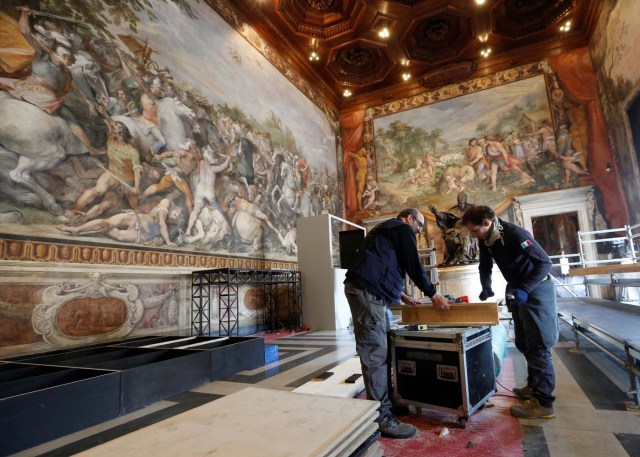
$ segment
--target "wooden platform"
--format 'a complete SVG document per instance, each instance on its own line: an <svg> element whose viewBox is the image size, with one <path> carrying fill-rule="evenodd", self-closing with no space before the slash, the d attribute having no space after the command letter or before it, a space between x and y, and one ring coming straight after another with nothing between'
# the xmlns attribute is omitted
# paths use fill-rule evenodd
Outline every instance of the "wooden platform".
<svg viewBox="0 0 640 457"><path fill-rule="evenodd" d="M344 383L345 379L354 374L362 374L362 371L359 357L354 357L335 367L328 370L334 373L331 377L325 380L312 380L295 389L293 392L317 395L329 396L347 398L352 398L361 393L364 389L364 381L362 376L354 383Z"/></svg>
<svg viewBox="0 0 640 457"><path fill-rule="evenodd" d="M134 432L86 451L77 455L97 457L130 457L151 456L158 457L231 456L254 457L297 457L326 456L347 457L377 430L376 420L379 403L374 401L327 397L250 387Z"/></svg>
<svg viewBox="0 0 640 457"><path fill-rule="evenodd" d="M617 264L597 266L593 267L575 268L569 270L569 276L576 276L599 275L607 274L626 273L636 273L640 272L640 263L633 264Z"/></svg>
<svg viewBox="0 0 640 457"><path fill-rule="evenodd" d="M402 324L421 324L436 325L459 326L474 326L487 325L491 326L499 324L498 308L498 304L494 302L484 302L480 303L470 303L450 304L450 310L446 312L438 311L430 305L402 306Z"/></svg>

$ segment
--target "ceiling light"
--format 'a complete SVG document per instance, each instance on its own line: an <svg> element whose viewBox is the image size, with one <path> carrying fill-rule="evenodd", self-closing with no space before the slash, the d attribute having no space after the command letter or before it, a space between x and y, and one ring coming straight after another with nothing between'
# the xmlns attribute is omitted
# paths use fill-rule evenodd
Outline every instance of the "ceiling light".
<svg viewBox="0 0 640 457"><path fill-rule="evenodd" d="M345 97L349 97L353 94L352 93L349 89L345 89L343 93L343 96Z"/></svg>
<svg viewBox="0 0 640 457"><path fill-rule="evenodd" d="M567 20L564 24L560 26L559 30L562 32L569 32L571 29L571 20Z"/></svg>
<svg viewBox="0 0 640 457"><path fill-rule="evenodd" d="M488 33L485 33L480 35L479 34L478 38L480 42L484 43L488 41L489 34Z"/></svg>
<svg viewBox="0 0 640 457"><path fill-rule="evenodd" d="M485 0L475 0L475 3L478 5L483 5L485 2Z"/></svg>
<svg viewBox="0 0 640 457"><path fill-rule="evenodd" d="M383 38L387 38L390 36L390 32L388 28L386 27L385 27L378 32L379 37Z"/></svg>
<svg viewBox="0 0 640 457"><path fill-rule="evenodd" d="M407 81L411 78L411 74L409 73L403 73L402 75L402 79L405 81Z"/></svg>
<svg viewBox="0 0 640 457"><path fill-rule="evenodd" d="M309 60L312 61L318 61L320 58L317 52L316 51L312 51L309 56Z"/></svg>
<svg viewBox="0 0 640 457"><path fill-rule="evenodd" d="M486 58L490 55L492 51L491 48L485 48L480 51L480 54L485 58Z"/></svg>
<svg viewBox="0 0 640 457"><path fill-rule="evenodd" d="M409 59L405 58L404 58L400 60L400 64L403 66L409 66Z"/></svg>

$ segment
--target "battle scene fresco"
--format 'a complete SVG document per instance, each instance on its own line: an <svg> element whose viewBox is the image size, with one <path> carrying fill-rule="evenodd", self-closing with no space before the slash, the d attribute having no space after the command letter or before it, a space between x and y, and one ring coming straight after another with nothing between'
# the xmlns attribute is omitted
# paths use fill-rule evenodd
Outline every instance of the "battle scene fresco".
<svg viewBox="0 0 640 457"><path fill-rule="evenodd" d="M602 13L590 44L591 55L597 71L598 86L610 141L614 148L616 161L610 165L618 168L626 194L633 222L640 223L640 204L637 197L640 188L638 184L640 177L640 103L640 61L637 56L637 50L640 45L640 3L633 0L604 0Z"/></svg>
<svg viewBox="0 0 640 457"><path fill-rule="evenodd" d="M238 33L205 2L193 0L165 0L108 2L103 0L15 1L0 2L0 24L7 32L0 39L0 232L13 236L73 242L151 247L279 260L295 260L297 253L295 219L322 213L342 214L341 190L336 161L336 116L315 104L290 81L295 75L284 75L254 47L262 41L227 8L224 12L245 35Z"/></svg>

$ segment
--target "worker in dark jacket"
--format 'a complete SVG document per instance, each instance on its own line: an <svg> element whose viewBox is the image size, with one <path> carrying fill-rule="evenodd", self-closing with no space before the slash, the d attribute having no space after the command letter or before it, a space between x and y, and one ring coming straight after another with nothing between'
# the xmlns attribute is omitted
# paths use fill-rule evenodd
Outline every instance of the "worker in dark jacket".
<svg viewBox="0 0 640 457"><path fill-rule="evenodd" d="M530 233L516 225L498 219L492 209L486 206L475 206L463 214L463 223L472 236L479 239L480 277L482 288L480 299L485 300L493 295L491 280L493 262L495 262L508 283L506 292L507 302L513 317L516 346L525 357L527 364L527 386L513 389L514 394L526 401L520 406L513 406L510 411L514 416L527 419L550 418L555 416L553 407L555 382L555 374L550 349L558 342L558 323L556 305L555 287L549 274L552 264L547 254L533 238Z"/></svg>
<svg viewBox="0 0 640 457"><path fill-rule="evenodd" d="M415 427L397 420L391 411L392 405L390 398L388 377L389 369L389 360L387 334L390 330L387 308L390 304L402 302L413 306L421 302L404 294L403 288L406 275L430 298L435 308L444 311L449 309L448 300L437 292L427 277L418 255L416 237L424 228L424 217L417 209L405 209L395 219L391 219L379 224L367 235L360 250L354 267L347 271L345 283L345 293L352 313L356 342L356 348L360 358L367 398L380 402L378 422L380 432L385 436L395 438L409 438L416 433Z"/></svg>

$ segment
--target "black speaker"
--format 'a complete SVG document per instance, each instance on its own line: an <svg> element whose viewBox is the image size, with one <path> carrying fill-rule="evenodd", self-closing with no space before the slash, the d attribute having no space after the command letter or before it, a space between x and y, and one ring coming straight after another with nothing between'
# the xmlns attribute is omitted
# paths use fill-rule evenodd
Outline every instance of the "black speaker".
<svg viewBox="0 0 640 457"><path fill-rule="evenodd" d="M346 269L352 268L356 263L359 251L364 241L364 230L348 230L346 231L339 231L340 262L341 268Z"/></svg>

